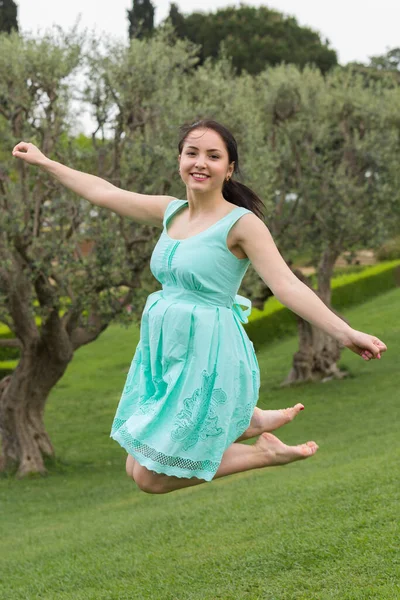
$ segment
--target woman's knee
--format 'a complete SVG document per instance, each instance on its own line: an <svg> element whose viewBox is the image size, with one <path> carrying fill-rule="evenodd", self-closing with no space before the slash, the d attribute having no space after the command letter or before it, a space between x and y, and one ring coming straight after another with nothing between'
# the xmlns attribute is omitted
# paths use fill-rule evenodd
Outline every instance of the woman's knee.
<svg viewBox="0 0 400 600"><path fill-rule="evenodd" d="M133 478L140 490L150 494L161 494L166 492L165 486L163 485L163 481L164 475L155 473L136 463L133 470Z"/></svg>

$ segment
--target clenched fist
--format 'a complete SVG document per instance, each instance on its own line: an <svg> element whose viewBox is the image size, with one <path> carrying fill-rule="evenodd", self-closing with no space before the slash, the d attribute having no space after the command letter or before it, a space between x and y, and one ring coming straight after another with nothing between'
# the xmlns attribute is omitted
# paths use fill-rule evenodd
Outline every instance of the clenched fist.
<svg viewBox="0 0 400 600"><path fill-rule="evenodd" d="M13 148L12 155L16 157L24 160L28 163L33 165L42 166L48 159L34 144L21 141Z"/></svg>

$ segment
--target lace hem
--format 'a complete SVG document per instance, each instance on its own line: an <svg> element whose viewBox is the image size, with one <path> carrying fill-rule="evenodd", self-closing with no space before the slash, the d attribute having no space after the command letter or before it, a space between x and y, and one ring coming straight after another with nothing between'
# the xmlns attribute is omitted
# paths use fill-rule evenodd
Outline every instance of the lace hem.
<svg viewBox="0 0 400 600"><path fill-rule="evenodd" d="M158 473L183 478L198 478L208 481L212 480L218 468L220 463L208 460L202 461L195 461L185 458L166 455L132 437L128 431L123 420L116 418L113 423L110 437L116 441L143 466Z"/></svg>

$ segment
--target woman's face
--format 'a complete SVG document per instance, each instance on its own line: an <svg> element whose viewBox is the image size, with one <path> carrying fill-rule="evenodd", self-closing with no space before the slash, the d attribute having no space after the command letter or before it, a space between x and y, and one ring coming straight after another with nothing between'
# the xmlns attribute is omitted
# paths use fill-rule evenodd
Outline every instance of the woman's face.
<svg viewBox="0 0 400 600"><path fill-rule="evenodd" d="M221 190L225 180L232 175L234 166L233 161L229 166L229 159L227 150L224 142L218 133L211 129L199 128L191 132L186 138L179 158L181 178L189 189L198 192L205 191L209 192L215 189Z"/></svg>

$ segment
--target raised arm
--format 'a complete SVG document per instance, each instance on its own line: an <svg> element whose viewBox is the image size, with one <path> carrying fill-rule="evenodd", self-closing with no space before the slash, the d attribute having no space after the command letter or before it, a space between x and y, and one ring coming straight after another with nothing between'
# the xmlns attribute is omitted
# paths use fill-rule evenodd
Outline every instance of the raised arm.
<svg viewBox="0 0 400 600"><path fill-rule="evenodd" d="M75 170L48 158L33 144L25 142L21 142L14 147L12 155L32 165L36 165L57 179L61 184L97 206L107 208L120 215L129 217L140 223L161 227L166 207L173 198L168 196L158 195L148 195L131 192L121 189L103 179L96 176Z"/></svg>
<svg viewBox="0 0 400 600"><path fill-rule="evenodd" d="M236 224L235 236L237 243L247 255L256 271L280 302L304 319L329 334L351 350L361 356L366 360L373 358L380 358L382 352L386 351L387 347L382 341L375 337L353 329L326 306L312 290L298 279L290 269L279 252L273 239L267 227L257 216L249 214L242 217Z"/></svg>

